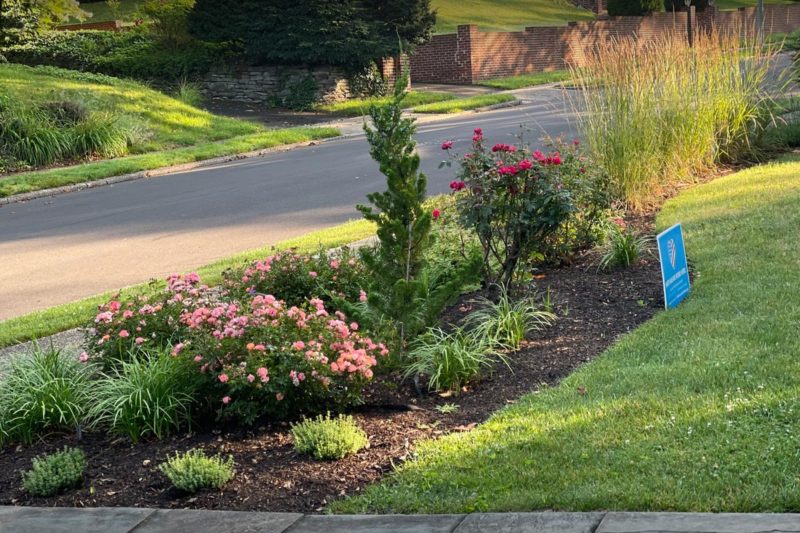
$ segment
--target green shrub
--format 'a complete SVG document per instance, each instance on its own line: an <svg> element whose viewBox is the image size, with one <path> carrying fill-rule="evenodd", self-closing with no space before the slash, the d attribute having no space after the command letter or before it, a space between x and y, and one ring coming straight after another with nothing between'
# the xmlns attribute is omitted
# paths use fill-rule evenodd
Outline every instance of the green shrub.
<svg viewBox="0 0 800 533"><path fill-rule="evenodd" d="M662 0L608 0L607 5L608 16L643 16L655 12L661 11L662 7Z"/></svg>
<svg viewBox="0 0 800 533"><path fill-rule="evenodd" d="M230 56L229 46L222 44L211 44L197 41L190 45L170 48L153 39L146 31L138 30L117 32L87 31L64 31L45 32L23 44L6 47L4 53L10 62L31 65L47 65L62 68L136 79L174 86L184 79L191 79L203 75L214 65L222 62Z"/></svg>
<svg viewBox="0 0 800 533"><path fill-rule="evenodd" d="M428 376L428 385L430 390L443 391L447 390L457 392L465 385L479 376L482 370L490 367L499 360L507 362L502 355L491 355L491 339L460 329L448 333L439 328L433 328L416 340L408 356L409 362L405 372L406 378L422 374Z"/></svg>
<svg viewBox="0 0 800 533"><path fill-rule="evenodd" d="M319 460L329 460L340 459L352 454L369 445L366 433L360 429L351 416L344 417L340 415L332 419L329 412L325 417L321 415L314 419L307 419L297 424L292 425L291 431L294 441L295 450L301 453L310 455Z"/></svg>
<svg viewBox="0 0 800 533"><path fill-rule="evenodd" d="M181 45L185 45L191 41L187 25L187 18L195 4L195 0L145 0L140 9L144 19L148 21L148 29L156 39L169 48L175 48Z"/></svg>
<svg viewBox="0 0 800 533"><path fill-rule="evenodd" d="M550 325L555 319L555 315L546 311L539 310L534 302L527 298L513 303L506 289L501 288L500 297L496 303L487 298L480 298L475 301L480 309L470 314L465 321L466 325L471 327L479 337L489 339L490 343L497 347L516 350L520 348L522 342L530 332Z"/></svg>
<svg viewBox="0 0 800 533"><path fill-rule="evenodd" d="M112 432L130 437L136 443L140 438L151 435L159 439L177 429L191 425L192 409L199 386L197 369L183 358L173 357L169 351L156 351L152 353L133 349L129 360L119 362L118 366L94 384L95 403L89 411L93 427L106 427Z"/></svg>
<svg viewBox="0 0 800 533"><path fill-rule="evenodd" d="M599 268L602 270L608 270L614 267L629 267L636 263L647 250L651 241L649 237L637 235L634 231L626 228L622 219L617 219L612 225L608 233L608 238L601 251L601 256L599 262Z"/></svg>
<svg viewBox="0 0 800 533"><path fill-rule="evenodd" d="M49 455L34 458L32 469L23 473L23 485L26 491L35 496L46 497L55 495L68 489L80 486L83 480L86 463L84 454L80 449L65 447L63 450Z"/></svg>
<svg viewBox="0 0 800 533"><path fill-rule="evenodd" d="M233 456L224 459L219 455L208 457L200 448L189 451L182 455L177 454L159 466L160 471L169 479L176 488L188 493L194 493L204 488L221 488L235 475Z"/></svg>
<svg viewBox="0 0 800 533"><path fill-rule="evenodd" d="M88 408L93 399L92 389L88 369L75 358L64 358L59 351L54 349L40 350L37 346L30 355L13 358L0 383L0 443L8 440L29 443L36 437L46 431L73 431L80 428L85 419Z"/></svg>

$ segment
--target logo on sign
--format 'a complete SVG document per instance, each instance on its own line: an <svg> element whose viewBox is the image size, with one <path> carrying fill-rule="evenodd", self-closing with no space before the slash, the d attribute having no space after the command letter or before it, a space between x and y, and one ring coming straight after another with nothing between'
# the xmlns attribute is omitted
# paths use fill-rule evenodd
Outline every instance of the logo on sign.
<svg viewBox="0 0 800 533"><path fill-rule="evenodd" d="M669 258L671 266L674 269L676 265L677 255L677 250L674 239L669 239L668 244Z"/></svg>

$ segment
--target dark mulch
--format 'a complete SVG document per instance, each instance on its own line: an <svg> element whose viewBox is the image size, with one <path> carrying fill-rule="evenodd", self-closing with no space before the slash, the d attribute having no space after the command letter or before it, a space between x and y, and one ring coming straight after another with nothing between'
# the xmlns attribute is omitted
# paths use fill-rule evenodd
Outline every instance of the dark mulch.
<svg viewBox="0 0 800 533"><path fill-rule="evenodd" d="M80 445L88 457L87 479L82 488L54 498L31 498L21 488L19 471L30 467L32 457L75 443L74 439L61 437L27 447L8 447L0 451L0 504L51 506L112 506L318 512L333 499L355 493L381 477L409 456L417 439L434 438L455 431L468 431L489 417L491 413L543 384L553 385L576 368L603 352L613 341L651 317L663 305L657 257L651 255L634 268L598 273L592 257L582 257L569 267L542 270L536 281L538 291L549 290L559 318L554 326L532 335L526 346L510 356L513 374L501 364L493 375L456 396L445 397L435 394L418 399L411 385L400 383L396 376L383 377L373 385L366 404L353 415L369 435L371 447L350 458L334 462L318 462L294 453L287 425L279 423L248 431L186 435L158 442L134 444L100 435L86 435ZM193 496L177 493L156 468L168 455L200 446L213 453L233 454L237 465L237 476L221 491L206 491ZM445 319L456 320L470 310L469 298L464 298L445 314ZM433 408L446 403L456 403L460 410L451 414L442 414ZM650 225L644 219L638 225Z"/></svg>

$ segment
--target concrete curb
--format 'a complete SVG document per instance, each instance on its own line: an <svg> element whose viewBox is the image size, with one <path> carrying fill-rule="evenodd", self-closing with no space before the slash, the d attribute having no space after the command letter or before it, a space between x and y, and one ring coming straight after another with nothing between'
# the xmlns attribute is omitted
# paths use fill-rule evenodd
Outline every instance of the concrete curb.
<svg viewBox="0 0 800 533"><path fill-rule="evenodd" d="M235 533L315 533L321 531L355 533L385 533L395 531L415 533L475 533L489 531L508 533L641 533L657 531L675 533L759 533L767 531L790 533L800 533L800 515L784 514L588 512L479 513L454 515L304 515L296 513L214 511L179 509L111 508L62 508L0 507L0 533L25 533L33 531L45 533L132 533L193 533L200 531Z"/></svg>

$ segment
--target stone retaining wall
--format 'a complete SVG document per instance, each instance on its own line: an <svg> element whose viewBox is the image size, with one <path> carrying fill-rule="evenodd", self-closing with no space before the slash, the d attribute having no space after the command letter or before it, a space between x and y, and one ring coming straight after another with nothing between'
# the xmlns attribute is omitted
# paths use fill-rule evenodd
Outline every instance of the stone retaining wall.
<svg viewBox="0 0 800 533"><path fill-rule="evenodd" d="M309 87L309 80L313 79L317 87L314 100L327 103L344 100L349 96L347 77L343 71L333 68L307 67L253 66L227 66L213 70L197 83L206 98L220 99L259 104L271 104L286 98Z"/></svg>

